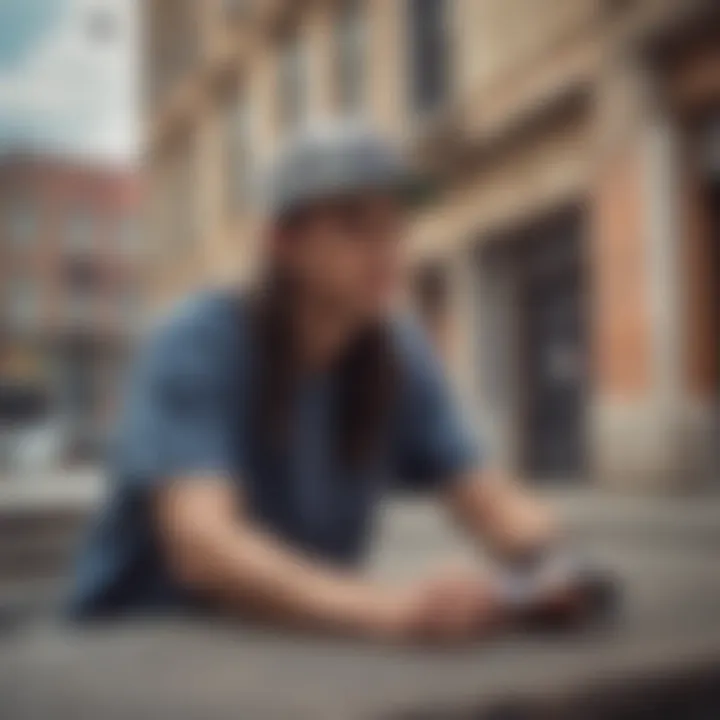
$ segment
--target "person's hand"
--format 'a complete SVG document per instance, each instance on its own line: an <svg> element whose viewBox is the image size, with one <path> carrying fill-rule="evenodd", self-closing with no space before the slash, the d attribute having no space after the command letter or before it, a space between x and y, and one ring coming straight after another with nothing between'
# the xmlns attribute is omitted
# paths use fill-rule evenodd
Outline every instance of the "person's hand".
<svg viewBox="0 0 720 720"><path fill-rule="evenodd" d="M483 580L476 570L471 572L455 569L442 571L414 585L395 592L387 605L383 628L384 636L392 640L437 644L458 644L475 640L488 634L500 626L503 619L503 610L489 584Z"/></svg>
<svg viewBox="0 0 720 720"><path fill-rule="evenodd" d="M590 562L580 560L567 555L557 554L541 565L528 579L527 586L515 603L515 618L523 625L546 628L570 628L606 619L612 615L618 604L618 580L606 570Z"/></svg>

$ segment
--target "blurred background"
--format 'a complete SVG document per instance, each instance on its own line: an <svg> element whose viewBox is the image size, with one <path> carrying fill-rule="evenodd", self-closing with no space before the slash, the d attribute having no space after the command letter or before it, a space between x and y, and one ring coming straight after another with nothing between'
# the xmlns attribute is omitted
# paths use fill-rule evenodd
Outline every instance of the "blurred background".
<svg viewBox="0 0 720 720"><path fill-rule="evenodd" d="M363 117L395 136L438 181L413 220L415 275L412 292L453 374L503 464L525 476L638 491L693 490L716 485L719 389L720 65L718 3L668 0L374 0L297 2L234 0L5 0L0 6L0 190L2 198L0 365L1 469L12 483L26 471L84 465L99 458L133 341L153 317L194 288L251 274L254 254L257 169L292 128L335 115Z"/></svg>
<svg viewBox="0 0 720 720"><path fill-rule="evenodd" d="M595 506L605 508L597 533L612 536L621 505L628 528L655 521L685 543L695 527L718 527L720 469L720 3L707 0L0 0L0 526L7 540L0 558L0 577L44 577L61 566L58 553L102 486L102 459L132 347L152 321L192 289L252 275L258 217L253 191L259 167L292 128L336 115L367 118L398 140L437 180L412 219L414 276L410 294L434 338L450 374L501 464L538 487L567 498L586 524ZM690 502L713 515L684 515Z"/></svg>
<svg viewBox="0 0 720 720"><path fill-rule="evenodd" d="M0 3L0 477L9 482L23 482L28 475L40 475L96 460L101 452L117 398L118 382L143 315L145 262L140 223L139 131L136 69L138 64L137 6L129 2L98 3L69 0L34 0Z"/></svg>

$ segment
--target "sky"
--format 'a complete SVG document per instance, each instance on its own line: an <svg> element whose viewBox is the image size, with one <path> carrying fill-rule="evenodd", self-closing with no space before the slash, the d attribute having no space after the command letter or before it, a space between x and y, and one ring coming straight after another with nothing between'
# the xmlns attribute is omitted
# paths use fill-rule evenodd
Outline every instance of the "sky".
<svg viewBox="0 0 720 720"><path fill-rule="evenodd" d="M0 149L28 149L74 155L121 164L134 161L139 147L137 115L138 30L135 10L138 0L0 0Z"/></svg>

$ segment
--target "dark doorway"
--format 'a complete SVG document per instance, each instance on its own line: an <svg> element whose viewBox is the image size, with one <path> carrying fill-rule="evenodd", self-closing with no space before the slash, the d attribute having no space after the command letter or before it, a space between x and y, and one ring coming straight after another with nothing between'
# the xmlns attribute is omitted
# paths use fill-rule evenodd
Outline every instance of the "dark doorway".
<svg viewBox="0 0 720 720"><path fill-rule="evenodd" d="M582 298L582 280L576 267L567 267L560 273L536 280L531 279L525 289L524 296L526 398L524 464L530 476L541 478L554 478L580 475L584 469L585 447L585 328Z"/></svg>
<svg viewBox="0 0 720 720"><path fill-rule="evenodd" d="M584 210L582 206L573 206L526 224L508 233L503 233L486 243L482 258L486 268L493 268L494 281L502 274L502 283L511 289L503 301L503 307L495 310L505 318L496 332L512 334L507 339L512 350L503 363L512 365L506 380L517 388L511 393L514 440L512 444L518 468L525 476L539 480L576 480L585 476L587 468L587 421L588 345L587 280L584 264ZM495 337L494 344L505 344L505 339Z"/></svg>
<svg viewBox="0 0 720 720"><path fill-rule="evenodd" d="M712 232L710 254L712 269L712 324L715 335L714 359L716 372L718 405L720 405L720 177L712 180L710 196L712 219Z"/></svg>
<svg viewBox="0 0 720 720"><path fill-rule="evenodd" d="M520 283L521 365L525 387L523 463L526 472L532 477L543 479L575 478L584 475L586 455L587 364L588 326L586 310L586 279L583 270L582 229L580 212L567 212L528 229L528 236L519 248Z"/></svg>

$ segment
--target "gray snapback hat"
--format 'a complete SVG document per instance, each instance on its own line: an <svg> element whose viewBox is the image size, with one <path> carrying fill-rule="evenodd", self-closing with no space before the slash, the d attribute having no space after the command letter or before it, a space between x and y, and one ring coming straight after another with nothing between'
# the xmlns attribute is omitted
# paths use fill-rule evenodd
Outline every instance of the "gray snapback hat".
<svg viewBox="0 0 720 720"><path fill-rule="evenodd" d="M265 179L266 209L271 218L279 218L319 201L336 197L350 196L369 191L385 191L396 194L403 199L411 199L418 186L418 179L396 147L379 133L368 127L355 123L340 122L304 130L290 139L275 158Z"/></svg>

